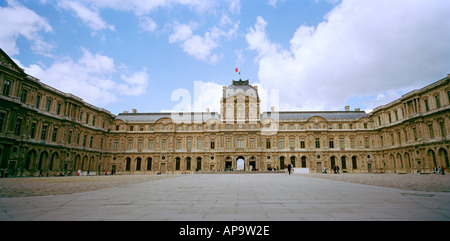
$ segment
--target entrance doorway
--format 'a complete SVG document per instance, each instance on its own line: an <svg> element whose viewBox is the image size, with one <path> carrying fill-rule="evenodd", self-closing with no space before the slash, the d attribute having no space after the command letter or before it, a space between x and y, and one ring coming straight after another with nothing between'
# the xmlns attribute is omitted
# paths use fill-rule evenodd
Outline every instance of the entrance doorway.
<svg viewBox="0 0 450 241"><path fill-rule="evenodd" d="M161 163L160 166L160 172L161 174L165 174L166 168L166 163Z"/></svg>
<svg viewBox="0 0 450 241"><path fill-rule="evenodd" d="M317 162L316 165L317 169L316 170L317 173L321 173L322 171L322 162Z"/></svg>
<svg viewBox="0 0 450 241"><path fill-rule="evenodd" d="M240 156L239 156L236 161L236 170L240 171L244 171L245 169L245 161L244 157Z"/></svg>

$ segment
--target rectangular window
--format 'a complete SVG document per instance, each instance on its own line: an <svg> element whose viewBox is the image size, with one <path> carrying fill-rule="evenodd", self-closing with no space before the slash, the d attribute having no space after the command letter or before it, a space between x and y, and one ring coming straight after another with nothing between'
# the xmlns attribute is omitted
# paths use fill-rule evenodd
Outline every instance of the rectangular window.
<svg viewBox="0 0 450 241"><path fill-rule="evenodd" d="M370 147L369 144L369 137L365 137L365 148L369 148Z"/></svg>
<svg viewBox="0 0 450 241"><path fill-rule="evenodd" d="M167 139L162 139L162 148L161 146L162 150L166 150L167 146Z"/></svg>
<svg viewBox="0 0 450 241"><path fill-rule="evenodd" d="M28 90L24 89L22 90L21 101L22 103L26 103L27 99Z"/></svg>
<svg viewBox="0 0 450 241"><path fill-rule="evenodd" d="M315 138L315 146L316 148L320 148L320 138Z"/></svg>
<svg viewBox="0 0 450 241"><path fill-rule="evenodd" d="M295 143L294 138L291 137L289 141L289 144L290 148L294 148L295 147Z"/></svg>
<svg viewBox="0 0 450 241"><path fill-rule="evenodd" d="M227 149L231 149L231 138L226 138L226 147Z"/></svg>
<svg viewBox="0 0 450 241"><path fill-rule="evenodd" d="M3 90L3 95L8 96L9 96L9 94L11 86L11 81L7 80L4 81Z"/></svg>
<svg viewBox="0 0 450 241"><path fill-rule="evenodd" d="M128 150L132 150L133 148L133 141L134 140L130 139L128 141Z"/></svg>
<svg viewBox="0 0 450 241"><path fill-rule="evenodd" d="M428 100L427 98L425 101L424 99L425 107L426 111L429 111L429 107Z"/></svg>
<svg viewBox="0 0 450 241"><path fill-rule="evenodd" d="M14 131L15 135L20 135L22 126L22 119L18 118L17 120L16 118L15 133Z"/></svg>
<svg viewBox="0 0 450 241"><path fill-rule="evenodd" d="M350 148L355 148L355 139L354 138L350 138Z"/></svg>
<svg viewBox="0 0 450 241"><path fill-rule="evenodd" d="M201 150L202 148L202 140L200 137L197 141L197 149Z"/></svg>
<svg viewBox="0 0 450 241"><path fill-rule="evenodd" d="M334 142L333 138L329 138L329 148L334 148Z"/></svg>
<svg viewBox="0 0 450 241"><path fill-rule="evenodd" d="M210 143L211 149L215 149L215 139L211 139L211 145Z"/></svg>
<svg viewBox="0 0 450 241"><path fill-rule="evenodd" d="M48 126L46 125L45 124L42 128L41 136L41 140L46 140L47 130Z"/></svg>
<svg viewBox="0 0 450 241"><path fill-rule="evenodd" d="M191 150L192 148L192 139L188 138L187 141L187 150Z"/></svg>
<svg viewBox="0 0 450 241"><path fill-rule="evenodd" d="M37 123L35 122L34 121L31 125L30 133L30 137L33 138L35 138L36 130ZM1 127L1 123L0 122L0 127ZM0 129L1 131L1 128Z"/></svg>
<svg viewBox="0 0 450 241"><path fill-rule="evenodd" d="M242 139L238 139L236 142L236 148L242 148L240 149L245 148L245 141Z"/></svg>
<svg viewBox="0 0 450 241"><path fill-rule="evenodd" d="M52 135L52 142L56 142L57 136L58 128L54 127Z"/></svg>
<svg viewBox="0 0 450 241"><path fill-rule="evenodd" d="M91 135L89 146L91 149L93 146L93 141L94 137L92 136Z"/></svg>
<svg viewBox="0 0 450 241"><path fill-rule="evenodd" d="M430 139L434 139L434 132L432 124L430 124L428 125L429 129Z"/></svg>
<svg viewBox="0 0 450 241"><path fill-rule="evenodd" d="M47 98L46 105L46 111L49 112L51 107L51 103L52 101L48 99Z"/></svg>
<svg viewBox="0 0 450 241"><path fill-rule="evenodd" d="M300 140L300 148L304 149L305 147L305 140L306 139L302 138Z"/></svg>
<svg viewBox="0 0 450 241"><path fill-rule="evenodd" d="M116 150L118 150L119 142L119 140L114 140L114 145L113 149Z"/></svg>
<svg viewBox="0 0 450 241"><path fill-rule="evenodd" d="M271 147L271 145L270 138L266 138L266 149L270 149Z"/></svg>
<svg viewBox="0 0 450 241"><path fill-rule="evenodd" d="M418 137L417 136L417 132L416 128L413 128L413 130L415 141L417 141Z"/></svg>
<svg viewBox="0 0 450 241"><path fill-rule="evenodd" d="M86 145L87 139L87 135L85 134L83 138L83 144L82 144L84 148Z"/></svg>
<svg viewBox="0 0 450 241"><path fill-rule="evenodd" d="M6 114L4 113L0 113L0 133L3 129L3 123L5 122L5 118Z"/></svg>
<svg viewBox="0 0 450 241"><path fill-rule="evenodd" d="M142 150L143 148L143 139L139 139L138 144L138 150Z"/></svg>
<svg viewBox="0 0 450 241"><path fill-rule="evenodd" d="M37 95L36 98L35 108L39 109L40 104L40 100L41 96Z"/></svg>
<svg viewBox="0 0 450 241"><path fill-rule="evenodd" d="M179 150L181 150L181 139L177 139L176 145L176 149Z"/></svg>
<svg viewBox="0 0 450 241"><path fill-rule="evenodd" d="M149 139L149 143L148 148L149 150L153 150L154 148L154 140L153 139Z"/></svg>
<svg viewBox="0 0 450 241"><path fill-rule="evenodd" d="M86 118L85 123L87 123L88 125L89 121L89 116L90 118L89 114L86 114Z"/></svg>
<svg viewBox="0 0 450 241"><path fill-rule="evenodd" d="M255 147L255 138L250 138L250 149L254 149Z"/></svg>
<svg viewBox="0 0 450 241"><path fill-rule="evenodd" d="M284 138L280 138L279 141L279 149L284 149Z"/></svg>
<svg viewBox="0 0 450 241"><path fill-rule="evenodd" d="M441 131L441 135L444 139L446 136L446 132L444 122L440 122L439 124L440 124Z"/></svg>
<svg viewBox="0 0 450 241"><path fill-rule="evenodd" d="M57 115L60 115L61 108L61 104L59 103L57 103L57 107L56 112Z"/></svg>
<svg viewBox="0 0 450 241"><path fill-rule="evenodd" d="M440 108L441 107L440 100L440 95L436 95L435 97L436 103L436 108Z"/></svg>
<svg viewBox="0 0 450 241"><path fill-rule="evenodd" d="M72 134L73 133L72 130L69 130L67 142L69 144L71 144Z"/></svg>
<svg viewBox="0 0 450 241"><path fill-rule="evenodd" d="M339 138L339 144L341 149L344 149L345 147L344 138Z"/></svg>

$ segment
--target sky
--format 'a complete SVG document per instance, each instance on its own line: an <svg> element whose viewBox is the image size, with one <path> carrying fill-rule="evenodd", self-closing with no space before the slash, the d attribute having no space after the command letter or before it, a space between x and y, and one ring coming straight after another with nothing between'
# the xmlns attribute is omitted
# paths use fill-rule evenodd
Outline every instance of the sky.
<svg viewBox="0 0 450 241"><path fill-rule="evenodd" d="M444 0L193 0L0 0L0 46L26 73L55 88L82 98L86 102L107 110L116 115L134 109L140 112L191 111L220 111L221 87L230 85L233 80L249 80L252 85L258 86L262 113L274 105L276 110L289 111L342 111L348 105L368 112L399 98L404 94L437 81L450 74L450 1Z"/></svg>

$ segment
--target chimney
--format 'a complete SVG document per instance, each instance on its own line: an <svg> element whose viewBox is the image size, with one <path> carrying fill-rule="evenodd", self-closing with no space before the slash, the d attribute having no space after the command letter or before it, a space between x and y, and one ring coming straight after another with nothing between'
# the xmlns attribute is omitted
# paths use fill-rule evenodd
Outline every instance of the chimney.
<svg viewBox="0 0 450 241"><path fill-rule="evenodd" d="M132 113L137 113L137 110L136 109L132 109Z"/></svg>
<svg viewBox="0 0 450 241"><path fill-rule="evenodd" d="M271 106L271 111L274 112L275 110L275 106Z"/></svg>
<svg viewBox="0 0 450 241"><path fill-rule="evenodd" d="M349 111L350 110L350 106L346 105L348 106L345 106L345 111Z"/></svg>
<svg viewBox="0 0 450 241"><path fill-rule="evenodd" d="M208 112L210 112L210 109L208 108L206 108L206 112L210 113Z"/></svg>

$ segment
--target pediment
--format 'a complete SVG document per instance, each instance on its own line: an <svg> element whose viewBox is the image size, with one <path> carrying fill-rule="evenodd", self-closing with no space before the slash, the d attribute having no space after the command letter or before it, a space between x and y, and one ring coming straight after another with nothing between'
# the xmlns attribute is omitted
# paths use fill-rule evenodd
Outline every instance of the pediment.
<svg viewBox="0 0 450 241"><path fill-rule="evenodd" d="M1 48L0 50L0 66L2 66L15 72L20 74L25 75L25 74L24 70L17 65Z"/></svg>

